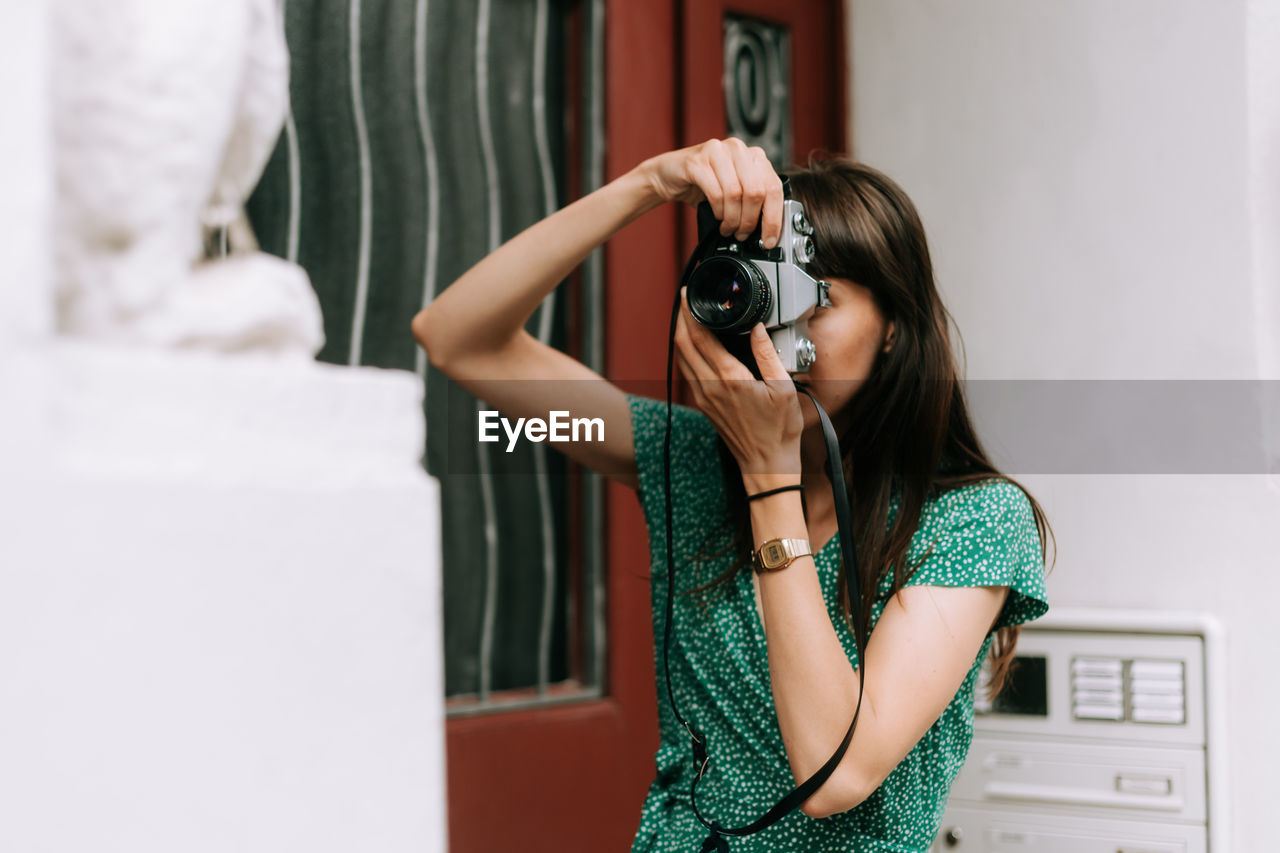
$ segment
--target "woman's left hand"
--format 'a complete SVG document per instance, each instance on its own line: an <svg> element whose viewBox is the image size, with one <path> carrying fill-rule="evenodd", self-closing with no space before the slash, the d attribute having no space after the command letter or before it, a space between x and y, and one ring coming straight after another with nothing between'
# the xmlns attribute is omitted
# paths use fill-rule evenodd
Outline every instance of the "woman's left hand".
<svg viewBox="0 0 1280 853"><path fill-rule="evenodd" d="M803 429L803 416L793 381L778 357L763 324L757 323L750 333L752 350L763 380L756 380L744 364L726 350L717 337L691 316L683 288L675 336L677 363L691 390L696 405L715 426L739 464L748 493L773 486L800 482L800 440Z"/></svg>

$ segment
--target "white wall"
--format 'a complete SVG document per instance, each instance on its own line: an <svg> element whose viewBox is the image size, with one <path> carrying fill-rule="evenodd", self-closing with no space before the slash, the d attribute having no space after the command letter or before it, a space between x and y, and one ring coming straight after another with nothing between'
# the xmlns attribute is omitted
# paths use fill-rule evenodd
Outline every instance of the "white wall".
<svg viewBox="0 0 1280 853"><path fill-rule="evenodd" d="M49 243L52 185L52 171L49 159L50 138L44 73L33 73L33 69L42 69L47 61L45 8L43 1L9 4L0 13L0 81L6 81L6 115L24 118L0 122L0 186L4 187L7 203L0 205L0 244L4 249L4 265L0 272L0 354L6 345L37 339L52 327L53 306L44 288L50 262Z"/></svg>
<svg viewBox="0 0 1280 853"><path fill-rule="evenodd" d="M1054 3L981 0L960 4L934 0L849 0L853 153L895 177L916 200L928 231L941 289L963 335L970 379L1280 379L1280 164L1280 17L1275 0L1066 0ZM1280 643L1280 620L1272 610L1280 591L1280 487L1264 476L1019 476L1043 502L1061 550L1048 584L1054 605L1206 610L1226 623L1230 647L1230 772L1235 851L1263 850L1271 845L1273 806L1280 789L1272 768L1280 738L1267 710L1280 703L1278 682L1258 666ZM1273 463L1277 456L1275 408L1265 420Z"/></svg>

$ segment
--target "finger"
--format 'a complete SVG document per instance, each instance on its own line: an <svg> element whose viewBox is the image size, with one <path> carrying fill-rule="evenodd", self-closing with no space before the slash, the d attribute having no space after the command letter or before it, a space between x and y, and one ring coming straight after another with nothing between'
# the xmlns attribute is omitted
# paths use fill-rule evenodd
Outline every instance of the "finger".
<svg viewBox="0 0 1280 853"><path fill-rule="evenodd" d="M754 379L743 363L727 351L717 337L695 320L689 312L685 291L681 288L682 314L688 314L685 325L688 342L712 374L709 378L727 380Z"/></svg>
<svg viewBox="0 0 1280 853"><path fill-rule="evenodd" d="M714 170L704 156L699 155L690 158L686 165L686 176L688 181L698 187L709 204L716 219L721 220L724 214L724 193Z"/></svg>
<svg viewBox="0 0 1280 853"><path fill-rule="evenodd" d="M766 249L775 248L781 236L784 205L784 197L781 179L773 169L763 149L754 149L759 152L757 156L767 164L770 177L766 183L766 190L763 205L761 238Z"/></svg>
<svg viewBox="0 0 1280 853"><path fill-rule="evenodd" d="M759 221L770 180L774 178L774 173L766 158L761 156L764 150L757 147L749 148L737 140L732 140L738 144L729 146L742 190L742 205L740 226L735 233L735 239L742 241L750 235Z"/></svg>
<svg viewBox="0 0 1280 853"><path fill-rule="evenodd" d="M676 357L677 364L693 399L699 409L705 411L707 407L706 402L706 388L703 381L689 361L683 354L677 352Z"/></svg>
<svg viewBox="0 0 1280 853"><path fill-rule="evenodd" d="M696 384L694 375L690 366L680 350L678 348L675 354L676 363L681 375L691 387Z"/></svg>
<svg viewBox="0 0 1280 853"><path fill-rule="evenodd" d="M739 230L742 216L742 190L732 156L724 143L707 147L707 155L709 164L714 171L723 195L724 207L720 230L721 236L729 236Z"/></svg>
<svg viewBox="0 0 1280 853"><path fill-rule="evenodd" d="M675 356L677 366L681 375L692 392L696 394L699 384L688 362L678 349Z"/></svg>
<svg viewBox="0 0 1280 853"><path fill-rule="evenodd" d="M783 366L771 339L762 323L757 323L751 330L751 347L761 374L762 378L774 386L778 383L785 382L787 390L791 388L791 379L790 375Z"/></svg>
<svg viewBox="0 0 1280 853"><path fill-rule="evenodd" d="M699 381L709 381L715 379L718 375L716 371L708 362L692 341L692 327L702 328L688 312L687 306L683 306L677 319L676 342L678 354L683 357L693 373L693 378Z"/></svg>

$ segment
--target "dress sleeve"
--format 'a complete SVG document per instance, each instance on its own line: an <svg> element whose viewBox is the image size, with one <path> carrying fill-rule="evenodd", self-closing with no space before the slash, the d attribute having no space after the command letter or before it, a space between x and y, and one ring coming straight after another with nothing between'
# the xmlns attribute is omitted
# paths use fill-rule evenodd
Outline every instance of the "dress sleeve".
<svg viewBox="0 0 1280 853"><path fill-rule="evenodd" d="M672 404L671 460L671 480L674 520L679 528L701 527L722 498L723 467L720 460L719 436L713 424L699 411L687 406ZM666 423L666 401L626 394L630 408L639 485L638 492L651 535L665 528L665 510L663 446Z"/></svg>
<svg viewBox="0 0 1280 853"><path fill-rule="evenodd" d="M966 586L1008 586L1010 592L992 630L1021 624L1039 618L1049 611L1039 536L1030 501L1021 489L1007 480L993 480L947 491L928 505L908 552L908 568L925 556L923 563L908 579L905 585Z"/></svg>
<svg viewBox="0 0 1280 853"><path fill-rule="evenodd" d="M634 444L641 491L652 491L644 487L655 482L660 487L663 474L663 444L666 425L666 401L626 393L631 415ZM678 465L701 460L709 454L718 454L718 433L705 415L693 408L673 403L672 408L671 455L673 475Z"/></svg>

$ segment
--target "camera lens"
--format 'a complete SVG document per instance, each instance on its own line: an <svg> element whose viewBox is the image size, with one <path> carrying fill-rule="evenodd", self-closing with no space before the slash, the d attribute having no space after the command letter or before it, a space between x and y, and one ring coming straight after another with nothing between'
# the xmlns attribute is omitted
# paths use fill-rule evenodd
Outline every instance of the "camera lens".
<svg viewBox="0 0 1280 853"><path fill-rule="evenodd" d="M714 331L740 332L747 331L767 316L771 305L771 294L766 279L753 264L732 258L719 256L708 259L694 270L686 294L691 314L701 323Z"/></svg>

